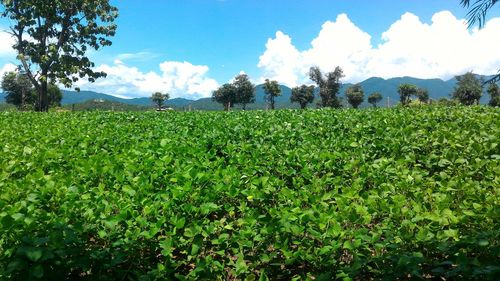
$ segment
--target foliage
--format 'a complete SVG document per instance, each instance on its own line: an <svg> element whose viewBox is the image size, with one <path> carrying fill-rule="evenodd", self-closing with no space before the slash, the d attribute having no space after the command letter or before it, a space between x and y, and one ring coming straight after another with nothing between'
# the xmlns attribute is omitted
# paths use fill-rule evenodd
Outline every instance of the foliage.
<svg viewBox="0 0 500 281"><path fill-rule="evenodd" d="M489 10L499 1L497 0L461 0L462 6L469 9L467 16L467 20L470 28L478 22L480 28L484 27L486 20L486 15Z"/></svg>
<svg viewBox="0 0 500 281"><path fill-rule="evenodd" d="M244 111L246 109L246 105L250 103L254 103L255 101L255 85L252 84L249 79L248 75L244 74L239 74L241 75L236 76L234 81L233 84L236 91L236 103L241 104Z"/></svg>
<svg viewBox="0 0 500 281"><path fill-rule="evenodd" d="M15 106L19 109L23 110L28 108L32 106L36 103L36 97L33 92L31 83L26 75L16 72L6 72L3 76L1 86L4 93L6 93L5 100L6 102Z"/></svg>
<svg viewBox="0 0 500 281"><path fill-rule="evenodd" d="M319 94L321 98L320 107L325 107L342 108L342 103L338 96L341 86L340 79L344 77L343 70L337 66L333 72L329 72L324 75L319 68L320 67L315 66L310 68L310 74L309 72L310 79L316 83L319 88Z"/></svg>
<svg viewBox="0 0 500 281"><path fill-rule="evenodd" d="M38 99L32 84L26 74L15 72L8 72L4 74L2 82L2 88L6 95L6 102L14 105L21 110L27 110L37 107ZM48 87L48 101L50 107L60 107L63 95L60 89L55 85L49 82Z"/></svg>
<svg viewBox="0 0 500 281"><path fill-rule="evenodd" d="M276 81L271 81L268 79L266 79L263 87L265 92L266 98L265 98L269 103L271 107L272 110L276 109L275 108L275 98L281 95L281 89L279 83Z"/></svg>
<svg viewBox="0 0 500 281"><path fill-rule="evenodd" d="M48 95L48 87L49 83L55 84L60 83L67 87L71 87L80 78L87 77L91 82L100 77L105 76L104 72L94 72L94 65L85 54L91 48L97 50L103 46L108 46L112 44L108 38L114 36L116 29L114 22L118 15L117 9L109 4L109 0L42 1L36 0L1 0L4 9L2 15L11 21L10 30L16 42L13 47L16 51L24 72L27 74L37 93L39 101L37 110L42 111L48 111L49 106Z"/></svg>
<svg viewBox="0 0 500 281"><path fill-rule="evenodd" d="M308 106L306 105L312 103L314 100L314 86L301 85L300 87L296 87L292 89L292 93L290 99L291 102L300 104L301 109L304 109Z"/></svg>
<svg viewBox="0 0 500 281"><path fill-rule="evenodd" d="M335 279L380 280L428 279L433 280L494 280L500 273L498 263L500 248L499 192L500 180L498 141L500 137L499 109L490 107L419 107L352 111L324 110L306 111L198 112L162 114L89 112L36 114L32 113L0 113L0 260L0 280L202 280L218 278L222 280L329 280Z"/></svg>
<svg viewBox="0 0 500 281"><path fill-rule="evenodd" d="M489 105L492 106L496 107L500 106L500 87L495 83L490 83L488 87L487 91L490 96L490 98Z"/></svg>
<svg viewBox="0 0 500 281"><path fill-rule="evenodd" d="M401 84L398 89L398 92L400 96L400 103L404 106L406 106L410 104L411 98L412 96L416 96L417 95L418 87L412 84L408 84L404 83L406 84Z"/></svg>
<svg viewBox="0 0 500 281"><path fill-rule="evenodd" d="M372 106L376 108L378 103L381 101L382 101L383 98L381 94L377 92L373 92L375 93L370 94L368 98L368 103L372 104Z"/></svg>
<svg viewBox="0 0 500 281"><path fill-rule="evenodd" d="M142 106L122 103L120 102L105 100L96 99L92 99L82 103L70 104L64 105L63 108L64 110L73 111L147 111L152 109L152 107Z"/></svg>
<svg viewBox="0 0 500 281"><path fill-rule="evenodd" d="M60 107L63 96L62 92L57 85L51 84L50 85L49 83L47 92L49 104L50 107Z"/></svg>
<svg viewBox="0 0 500 281"><path fill-rule="evenodd" d="M358 108L360 104L364 101L364 91L360 84L356 84L352 86L351 86L347 89L345 94L347 98L348 103L354 108Z"/></svg>
<svg viewBox="0 0 500 281"><path fill-rule="evenodd" d="M170 97L171 96L167 93L164 94L160 92L156 92L152 94L151 99L156 105L158 109L162 109L165 103Z"/></svg>
<svg viewBox="0 0 500 281"><path fill-rule="evenodd" d="M230 107L236 103L238 99L237 98L237 91L236 87L232 84L227 83L223 85L220 88L213 92L212 96L212 100L222 104L224 108L224 111L229 111Z"/></svg>
<svg viewBox="0 0 500 281"><path fill-rule="evenodd" d="M423 88L418 88L416 94L416 96L420 102L424 103L428 103L429 101L429 93L427 89Z"/></svg>
<svg viewBox="0 0 500 281"><path fill-rule="evenodd" d="M481 79L477 78L476 75L471 72L469 72L463 75L454 77L457 79L457 84L454 90L453 94L453 98L457 100L464 105L470 105L479 104L479 101L482 96L483 88Z"/></svg>

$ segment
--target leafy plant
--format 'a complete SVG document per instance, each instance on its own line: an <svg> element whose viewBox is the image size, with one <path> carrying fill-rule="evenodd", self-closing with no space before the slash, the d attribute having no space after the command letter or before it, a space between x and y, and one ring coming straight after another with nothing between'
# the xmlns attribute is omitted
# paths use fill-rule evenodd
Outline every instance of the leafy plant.
<svg viewBox="0 0 500 281"><path fill-rule="evenodd" d="M422 279L473 279L494 280L500 273L498 258L500 251L498 195L500 183L499 154L500 125L498 121L499 109L491 107L418 107L349 111L323 109L314 111L176 112L165 115L152 112L122 113L102 112L49 113L4 112L0 113L0 251L0 280L148 280L237 279L241 280Z"/></svg>

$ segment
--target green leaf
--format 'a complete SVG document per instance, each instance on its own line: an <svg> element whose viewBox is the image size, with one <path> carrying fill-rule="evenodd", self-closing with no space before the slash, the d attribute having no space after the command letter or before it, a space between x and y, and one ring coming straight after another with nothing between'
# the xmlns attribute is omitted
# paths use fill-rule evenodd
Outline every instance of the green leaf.
<svg viewBox="0 0 500 281"><path fill-rule="evenodd" d="M37 262L42 257L43 253L42 249L36 248L29 248L25 250L25 254L27 258L33 262Z"/></svg>

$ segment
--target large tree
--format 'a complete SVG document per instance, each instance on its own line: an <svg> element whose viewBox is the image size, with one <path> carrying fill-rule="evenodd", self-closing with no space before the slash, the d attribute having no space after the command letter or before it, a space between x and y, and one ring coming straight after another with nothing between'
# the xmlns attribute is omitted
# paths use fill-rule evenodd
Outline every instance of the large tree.
<svg viewBox="0 0 500 281"><path fill-rule="evenodd" d="M354 84L356 85L351 86L347 89L345 94L347 98L348 103L354 108L357 109L359 106L364 100L364 91L361 86L360 84Z"/></svg>
<svg viewBox="0 0 500 281"><path fill-rule="evenodd" d="M151 99L154 104L158 107L158 111L162 109L164 104L170 97L171 96L167 93L164 94L160 92L156 92L152 94Z"/></svg>
<svg viewBox="0 0 500 281"><path fill-rule="evenodd" d="M293 103L299 103L301 108L301 109L305 109L307 106L307 104L312 103L314 99L314 91L315 87L313 86L301 85L303 86L293 88L290 100Z"/></svg>
<svg viewBox="0 0 500 281"><path fill-rule="evenodd" d="M491 83L488 87L487 91L490 96L490 98L489 105L492 106L496 107L500 107L500 87L495 83Z"/></svg>
<svg viewBox="0 0 500 281"><path fill-rule="evenodd" d="M93 71L94 63L85 55L89 49L97 50L104 46L109 46L112 42L108 39L115 35L117 26L113 23L118 15L118 9L110 4L108 0L73 0L69 1L61 0L46 1L38 0L0 0L4 8L2 15L9 19L11 33L15 39L14 49L16 50L21 66L36 90L38 100L37 111L47 111L49 106L48 95L48 85L59 83L66 87L70 87L81 78L86 78L91 82L100 77L104 77L106 73Z"/></svg>
<svg viewBox="0 0 500 281"><path fill-rule="evenodd" d="M375 108L377 107L377 105L383 98L381 94L377 92L373 92L375 93L370 94L368 98L368 102Z"/></svg>
<svg viewBox="0 0 500 281"><path fill-rule="evenodd" d="M215 91L212 94L212 100L222 104L224 108L225 111L229 111L230 107L236 103L237 99L237 91L236 87L232 84L226 83L220 87Z"/></svg>
<svg viewBox="0 0 500 281"><path fill-rule="evenodd" d="M398 92L400 96L400 101L403 106L406 106L410 104L411 98L412 96L416 96L418 91L418 87L412 84L404 83L406 84L401 84L398 89Z"/></svg>
<svg viewBox="0 0 500 281"><path fill-rule="evenodd" d="M471 72L467 72L466 74L459 76L455 77L458 81L453 93L453 98L457 100L464 105L471 105L478 104L480 99L482 96L483 89L483 85L482 80L477 77L476 75Z"/></svg>
<svg viewBox="0 0 500 281"><path fill-rule="evenodd" d="M310 68L309 75L311 80L315 82L320 89L319 94L321 98L321 106L325 107L342 108L342 103L338 96L341 86L340 79L344 77L343 71L340 67L336 67L334 71L327 73L324 75L319 68L319 67L315 66Z"/></svg>
<svg viewBox="0 0 500 281"><path fill-rule="evenodd" d="M276 109L275 108L275 98L281 95L281 90L280 86L277 81L271 81L268 79L266 79L263 87L265 92L266 97L266 101L268 101L270 105L272 110Z"/></svg>
<svg viewBox="0 0 500 281"><path fill-rule="evenodd" d="M254 103L255 101L255 85L250 82L248 75L244 74L239 74L241 75L236 76L233 84L236 90L236 99L237 97L236 103L241 104L244 111L246 109L246 105L250 103Z"/></svg>

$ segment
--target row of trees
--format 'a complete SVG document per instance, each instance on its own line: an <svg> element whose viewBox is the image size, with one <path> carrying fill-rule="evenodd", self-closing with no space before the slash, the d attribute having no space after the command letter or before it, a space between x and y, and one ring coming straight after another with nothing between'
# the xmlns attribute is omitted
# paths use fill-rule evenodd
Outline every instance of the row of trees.
<svg viewBox="0 0 500 281"><path fill-rule="evenodd" d="M6 72L2 78L1 87L6 96L5 97L6 102L15 106L20 110L26 110L39 108L40 99L38 99L37 91L26 74L19 72ZM47 87L47 103L49 107L56 107L61 106L62 94L61 90L54 83L49 83Z"/></svg>
<svg viewBox="0 0 500 281"><path fill-rule="evenodd" d="M224 84L212 93L212 99L217 102L222 104L226 111L230 109L233 105L240 104L244 110L247 104L255 102L255 85L250 82L248 75L242 74L235 77L234 82ZM338 67L332 72L324 73L317 67L311 67L309 75L311 80L315 82L319 90L318 92L321 100L318 104L319 107L327 107L338 108L342 107L342 102L338 95L342 85L340 81L344 76L342 68ZM290 100L293 103L298 103L303 110L305 108L314 101L315 96L314 94L316 87L311 85L301 85L292 89L292 94ZM282 89L277 81L266 79L263 87L265 94L265 99L268 103L271 109L275 109L276 98L280 96ZM354 108L358 108L360 104L364 101L364 92L360 85L358 84L347 88L346 95L348 101ZM367 101L375 107L382 99L381 93L372 93Z"/></svg>

